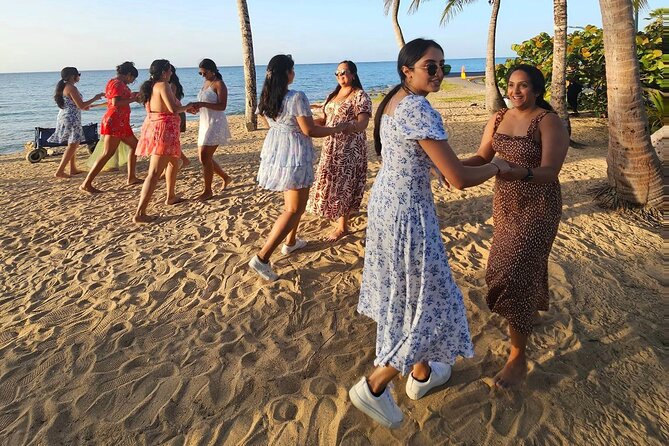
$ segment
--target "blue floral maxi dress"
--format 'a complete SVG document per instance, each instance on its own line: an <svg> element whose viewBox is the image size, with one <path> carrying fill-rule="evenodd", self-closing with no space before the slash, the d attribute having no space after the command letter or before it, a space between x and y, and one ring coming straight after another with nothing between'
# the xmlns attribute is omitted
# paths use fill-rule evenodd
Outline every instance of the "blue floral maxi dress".
<svg viewBox="0 0 669 446"><path fill-rule="evenodd" d="M55 143L69 144L83 142L85 138L81 121L81 111L69 97L64 96L64 108L60 109L57 118L56 129L53 135L48 138L48 142Z"/></svg>
<svg viewBox="0 0 669 446"><path fill-rule="evenodd" d="M257 177L258 184L261 188L275 191L296 190L310 187L314 180L313 164L314 150L311 138L302 133L296 118L301 117L312 116L308 99L304 92L289 90L283 100L281 110L276 119L266 117L270 128L265 138L261 152L261 160Z"/></svg>
<svg viewBox="0 0 669 446"><path fill-rule="evenodd" d="M424 139L445 140L447 136L440 116L423 96L409 95L400 101L393 116L382 115L380 132L383 162L369 197L365 256L358 311L377 322L376 354L375 365L390 365L405 375L415 363L429 360L453 364L457 356L473 357L473 350L461 291L454 282L441 236L430 183L429 170L433 163L417 142Z"/></svg>

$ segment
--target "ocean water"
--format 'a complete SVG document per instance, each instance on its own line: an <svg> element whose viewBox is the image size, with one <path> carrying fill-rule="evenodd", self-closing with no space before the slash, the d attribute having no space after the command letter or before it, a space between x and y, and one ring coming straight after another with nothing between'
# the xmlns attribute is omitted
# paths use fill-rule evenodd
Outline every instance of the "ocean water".
<svg viewBox="0 0 669 446"><path fill-rule="evenodd" d="M53 91L60 77L58 72L40 72L36 73L12 73L0 74L0 153L22 152L24 143L34 140L34 127L55 127L58 109L53 99ZM295 66L296 78L290 89L303 90L312 103L323 100L336 86L334 72L337 66L337 62L322 64L299 64ZM366 91L384 91L397 82L396 62L362 62L357 64L359 76ZM229 92L227 114L244 114L244 88L243 67L237 66L219 68ZM112 69L96 71L82 71L81 81L76 85L85 100L104 90L107 81L116 75ZM195 101L203 80L198 74L198 68L177 68L177 73L184 88L185 96L183 102ZM462 65L469 73L485 71L485 58L447 60L452 66L453 75L459 75ZM132 104L131 123L137 134L146 113L141 104ZM106 108L95 108L87 111L82 111L82 123L99 122ZM148 70L140 69L137 81L129 87L135 92L148 76ZM258 95L262 86L266 66L260 64L257 68ZM188 120L198 120L197 116L188 115ZM505 59L500 57L497 63L503 63Z"/></svg>

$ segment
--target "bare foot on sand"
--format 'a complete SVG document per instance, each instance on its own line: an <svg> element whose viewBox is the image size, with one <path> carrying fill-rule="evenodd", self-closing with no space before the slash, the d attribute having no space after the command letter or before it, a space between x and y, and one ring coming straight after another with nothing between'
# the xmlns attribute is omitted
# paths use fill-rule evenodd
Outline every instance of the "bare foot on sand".
<svg viewBox="0 0 669 446"><path fill-rule="evenodd" d="M525 355L521 354L513 358L510 357L503 369L493 378L493 382L498 388L507 389L513 388L522 383L527 375L527 363Z"/></svg>
<svg viewBox="0 0 669 446"><path fill-rule="evenodd" d="M198 196L197 199L197 200L201 201L205 201L210 199L214 196L212 192L204 192Z"/></svg>
<svg viewBox="0 0 669 446"><path fill-rule="evenodd" d="M74 176L85 172L87 171L79 170L80 169L76 169L74 170L70 170L70 176Z"/></svg>
<svg viewBox="0 0 669 446"><path fill-rule="evenodd" d="M92 186L86 186L82 184L82 185L79 186L78 190L84 193L93 194L103 193L102 192L102 190L100 190Z"/></svg>
<svg viewBox="0 0 669 446"><path fill-rule="evenodd" d="M232 179L228 174L224 174L223 180L224 182L224 184L221 190L222 191L223 191L232 183Z"/></svg>
<svg viewBox="0 0 669 446"><path fill-rule="evenodd" d="M62 178L64 179L71 178L69 177L71 176L64 172L56 172L54 175L54 177L58 178Z"/></svg>
<svg viewBox="0 0 669 446"><path fill-rule="evenodd" d="M132 185L139 184L143 183L144 180L140 178L135 177L128 179L127 184L128 185Z"/></svg>
<svg viewBox="0 0 669 446"><path fill-rule="evenodd" d="M166 199L165 204L168 205L173 205L185 201L184 199L178 196L177 196L170 198Z"/></svg>
<svg viewBox="0 0 669 446"><path fill-rule="evenodd" d="M323 238L324 241L331 242L335 242L339 240L349 234L347 230L343 230L340 228L338 228L334 230L329 234Z"/></svg>
<svg viewBox="0 0 669 446"><path fill-rule="evenodd" d="M155 216L143 215L139 215L135 214L132 219L133 222L137 224L145 224L150 223L156 220L159 217Z"/></svg>

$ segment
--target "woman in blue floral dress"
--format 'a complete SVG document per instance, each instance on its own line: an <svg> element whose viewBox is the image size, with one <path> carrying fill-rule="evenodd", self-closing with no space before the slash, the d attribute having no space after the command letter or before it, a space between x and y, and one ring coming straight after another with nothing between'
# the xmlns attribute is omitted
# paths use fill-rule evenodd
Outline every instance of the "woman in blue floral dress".
<svg viewBox="0 0 669 446"><path fill-rule="evenodd" d="M61 72L61 79L57 84L54 95L54 99L60 110L58 114L55 133L47 140L50 142L68 144L55 175L59 178L67 178L82 172L76 168L75 160L76 151L80 143L85 140L81 119L81 109L87 110L92 103L104 96L103 92L99 93L89 100L85 102L75 85L80 79L81 73L74 67L65 67ZM65 173L65 168L70 165L70 174Z"/></svg>
<svg viewBox="0 0 669 446"><path fill-rule="evenodd" d="M263 247L249 261L250 268L266 280L274 281L279 277L273 270L269 261L272 254L282 241L286 241L281 250L282 254L287 255L306 246L307 242L296 237L297 231L302 215L305 211L310 187L314 180L313 165L314 150L311 138L328 136L347 130L351 130L352 124L345 122L332 127L315 125L307 96L302 92L287 89L295 78L294 63L290 55L276 55L269 61L257 113L267 121L269 129L262 148L260 165L257 177L259 186L267 190L282 191L284 196L284 210L274 224Z"/></svg>
<svg viewBox="0 0 669 446"><path fill-rule="evenodd" d="M416 39L405 45L399 53L397 66L401 83L389 92L380 104L375 117L375 148L383 161L369 198L365 257L358 312L377 321L375 370L350 389L349 395L355 406L386 427L395 428L401 424L403 415L387 388L387 384L400 373L409 375L406 386L407 395L412 399L419 399L431 389L445 383L450 377L452 364L458 356L471 357L473 352L462 294L453 279L442 240L430 184L429 170L435 167L450 184L459 189L476 185L509 170L509 165L499 158L479 167L464 167L450 147L440 114L434 110L426 99L427 93L439 91L443 77L444 56L441 47L432 40Z"/></svg>

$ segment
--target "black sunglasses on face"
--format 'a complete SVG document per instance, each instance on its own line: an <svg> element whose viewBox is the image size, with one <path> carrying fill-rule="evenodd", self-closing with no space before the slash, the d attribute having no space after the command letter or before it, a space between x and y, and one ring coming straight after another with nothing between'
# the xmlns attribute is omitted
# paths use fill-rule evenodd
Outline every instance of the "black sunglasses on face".
<svg viewBox="0 0 669 446"><path fill-rule="evenodd" d="M77 76L81 76L81 73L79 72L78 71Z"/></svg>
<svg viewBox="0 0 669 446"><path fill-rule="evenodd" d="M198 74L201 76L205 76L206 73L204 72L199 72Z"/></svg>
<svg viewBox="0 0 669 446"><path fill-rule="evenodd" d="M338 71L335 71L334 75L337 77L339 76L343 76L350 73L349 70L342 70Z"/></svg>
<svg viewBox="0 0 669 446"><path fill-rule="evenodd" d="M413 67L415 70L415 68L419 68L426 69L427 72L429 76L435 76L440 69L445 76L446 72L446 69L444 63L442 62L438 64L434 63L435 62L431 62L429 63L423 67Z"/></svg>

